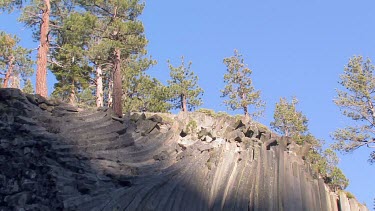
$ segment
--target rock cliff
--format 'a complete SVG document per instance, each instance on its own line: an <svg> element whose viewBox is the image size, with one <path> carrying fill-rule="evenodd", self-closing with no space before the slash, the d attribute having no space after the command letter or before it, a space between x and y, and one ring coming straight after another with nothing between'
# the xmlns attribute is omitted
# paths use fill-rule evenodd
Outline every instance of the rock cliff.
<svg viewBox="0 0 375 211"><path fill-rule="evenodd" d="M247 124L227 116L213 117L200 113L174 115L168 114L130 114L121 119L114 118L109 110L104 109L83 111L66 104L49 101L36 95L26 95L15 89L0 89L0 210L170 210L302 210L363 211L368 209L353 198L348 199L344 193L338 194L332 193L318 176L313 174L302 158L309 148L296 145L288 139L277 137L265 127L255 123Z"/></svg>

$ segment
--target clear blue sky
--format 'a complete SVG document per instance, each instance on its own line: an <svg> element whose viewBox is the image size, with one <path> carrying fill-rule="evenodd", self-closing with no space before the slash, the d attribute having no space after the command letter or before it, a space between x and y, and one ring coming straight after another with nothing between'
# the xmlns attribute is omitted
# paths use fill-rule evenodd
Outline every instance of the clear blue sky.
<svg viewBox="0 0 375 211"><path fill-rule="evenodd" d="M246 62L253 71L253 82L256 89L262 90L262 97L267 103L266 114L259 121L266 125L272 120L274 107L279 98L296 96L300 101L299 107L309 119L309 128L316 137L326 140L327 145L332 143L330 135L334 130L347 124L349 120L342 116L332 100L335 96L335 88L339 87L338 80L348 59L354 55L361 55L375 59L375 0L332 0L328 1L318 0L303 1L299 0L289 0L281 1L271 0L259 1L239 0L225 1L221 0L187 1L164 0L162 1L146 1L146 8L141 18L144 23L149 44L148 51L159 63L148 72L163 82L167 80L169 74L166 61L170 59L173 64L178 65L182 55L193 62L192 68L199 77L201 87L205 90L203 107L221 111L227 111L219 96L224 85L223 78L225 67L222 62L223 58L231 56L235 47L243 54ZM351 154L339 155L341 159L340 166L350 181L349 191L355 194L358 200L366 203L371 210L375 196L375 167L367 162L370 150L363 148ZM21 43L30 48L36 48L37 44L29 42L30 32L23 29L23 25L15 22L16 15L8 16L0 15L0 29L17 34L25 40ZM50 86L54 84L51 76Z"/></svg>

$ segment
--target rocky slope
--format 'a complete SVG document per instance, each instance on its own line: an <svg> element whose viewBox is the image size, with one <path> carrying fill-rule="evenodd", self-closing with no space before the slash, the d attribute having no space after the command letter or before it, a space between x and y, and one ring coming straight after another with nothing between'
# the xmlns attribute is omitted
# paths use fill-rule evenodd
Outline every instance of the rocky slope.
<svg viewBox="0 0 375 211"><path fill-rule="evenodd" d="M167 114L130 114L121 119L112 118L110 110L92 110L82 111L66 104L48 101L35 95L25 95L16 89L0 89L0 210L243 210L362 210L369 210L354 199L348 199L344 193L337 195L329 191L322 179L318 179L302 159L308 148L298 146L286 139L275 136L265 127L255 124L245 124L230 117L211 117L200 113L182 114L175 116Z"/></svg>

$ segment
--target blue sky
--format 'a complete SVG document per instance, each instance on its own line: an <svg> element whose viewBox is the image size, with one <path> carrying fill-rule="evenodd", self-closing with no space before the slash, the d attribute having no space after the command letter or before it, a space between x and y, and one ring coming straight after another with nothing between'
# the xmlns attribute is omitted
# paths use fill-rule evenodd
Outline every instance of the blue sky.
<svg viewBox="0 0 375 211"><path fill-rule="evenodd" d="M310 130L316 137L326 140L327 145L333 143L330 134L335 130L351 122L342 116L332 100L335 96L335 88L339 88L338 79L349 59L354 55L375 58L375 2L371 0L332 0L328 1L318 0L303 1L299 0L286 0L282 1L270 0L259 1L239 0L226 1L222 0L188 1L164 0L160 1L147 1L145 10L141 18L145 25L146 35L149 40L148 52L159 63L148 72L165 83L169 75L167 64L169 58L174 65L179 65L181 55L193 63L192 68L200 79L199 84L205 91L203 98L204 103L203 107L221 111L227 111L220 97L220 89L224 88L223 79L226 69L222 62L223 58L232 56L235 48L243 54L246 62L253 71L252 77L255 88L261 90L263 100L267 102L265 116L258 120L267 126L272 121L274 106L280 97L289 97L295 96L300 100L299 109L308 117ZM364 202L372 209L375 196L375 183L372 178L375 174L375 167L367 162L370 150L364 148L350 154L340 155L341 161L339 165L350 180L348 190L354 194L360 202ZM30 31L24 28L22 24L16 22L17 15L4 15L0 15L0 29L16 34L23 39L22 43L25 47L36 48L38 44L30 42ZM54 81L50 74L49 88L51 93ZM231 113L242 113L239 111Z"/></svg>

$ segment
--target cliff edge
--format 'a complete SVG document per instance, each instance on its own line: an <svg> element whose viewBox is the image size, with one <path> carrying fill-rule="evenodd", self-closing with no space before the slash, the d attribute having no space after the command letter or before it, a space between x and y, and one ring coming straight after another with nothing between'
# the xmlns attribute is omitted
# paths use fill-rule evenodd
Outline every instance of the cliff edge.
<svg viewBox="0 0 375 211"><path fill-rule="evenodd" d="M334 194L302 159L308 150L308 146L302 147L285 138L279 137L260 124L254 123L245 123L229 116L214 117L200 113L174 115L170 114L132 113L121 119L114 118L111 111L106 109L81 110L67 104L49 101L37 95L27 95L16 89L0 89L0 210L164 210L309 210L362 211L369 210L354 198L349 199L344 193Z"/></svg>

